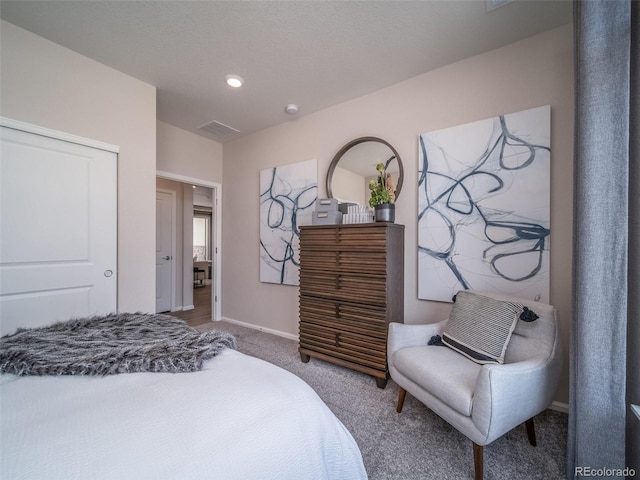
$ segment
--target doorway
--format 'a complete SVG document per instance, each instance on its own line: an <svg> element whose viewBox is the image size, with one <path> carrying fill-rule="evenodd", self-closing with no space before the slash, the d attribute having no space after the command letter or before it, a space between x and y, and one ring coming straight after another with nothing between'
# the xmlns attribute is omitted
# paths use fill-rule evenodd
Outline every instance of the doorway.
<svg viewBox="0 0 640 480"><path fill-rule="evenodd" d="M221 185L216 183L166 172L157 171L158 185L165 185L169 181L175 185L174 189L178 192L178 221L175 236L178 246L175 261L174 290L178 292L178 300L172 310L171 314L183 319L192 325L220 319L221 311L220 293L221 219ZM207 308L197 308L204 302ZM197 227L195 230L193 218L196 218ZM198 241L194 249L194 238ZM202 199L208 197L208 201Z"/></svg>

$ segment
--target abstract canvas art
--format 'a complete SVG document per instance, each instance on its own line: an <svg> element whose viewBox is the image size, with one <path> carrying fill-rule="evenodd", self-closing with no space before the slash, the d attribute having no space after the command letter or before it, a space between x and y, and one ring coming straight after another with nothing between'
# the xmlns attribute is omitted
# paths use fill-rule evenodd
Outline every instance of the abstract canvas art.
<svg viewBox="0 0 640 480"><path fill-rule="evenodd" d="M549 302L550 181L550 105L419 135L418 201L418 298L451 302L454 294L461 289L507 294L545 302Z"/></svg>
<svg viewBox="0 0 640 480"><path fill-rule="evenodd" d="M317 160L310 160L268 169L260 171L260 281L264 282L291 285L299 285L299 226L312 223L312 214L317 196Z"/></svg>

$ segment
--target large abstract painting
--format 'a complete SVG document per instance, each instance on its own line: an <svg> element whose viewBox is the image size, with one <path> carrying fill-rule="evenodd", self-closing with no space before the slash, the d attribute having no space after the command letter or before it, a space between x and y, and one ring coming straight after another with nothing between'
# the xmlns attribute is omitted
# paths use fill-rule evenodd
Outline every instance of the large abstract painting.
<svg viewBox="0 0 640 480"><path fill-rule="evenodd" d="M550 180L550 179L550 106L545 106L423 134L419 138L418 211L418 298L450 302L454 294L460 289L502 293L545 302L549 301Z"/></svg>
<svg viewBox="0 0 640 480"><path fill-rule="evenodd" d="M299 226L311 224L312 214L317 196L317 160L310 160L302 162L267 169L260 171L260 281L265 282L292 285L299 285Z"/></svg>

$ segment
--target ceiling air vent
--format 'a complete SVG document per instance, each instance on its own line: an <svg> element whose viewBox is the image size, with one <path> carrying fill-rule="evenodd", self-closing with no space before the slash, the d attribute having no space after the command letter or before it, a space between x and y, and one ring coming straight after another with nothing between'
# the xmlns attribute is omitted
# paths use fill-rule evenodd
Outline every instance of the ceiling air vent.
<svg viewBox="0 0 640 480"><path fill-rule="evenodd" d="M240 133L239 130L233 128L217 121L212 121L198 127L198 129L202 130L215 136L219 139L223 140Z"/></svg>
<svg viewBox="0 0 640 480"><path fill-rule="evenodd" d="M512 2L514 0L485 0L486 8L486 12L488 13L507 4Z"/></svg>

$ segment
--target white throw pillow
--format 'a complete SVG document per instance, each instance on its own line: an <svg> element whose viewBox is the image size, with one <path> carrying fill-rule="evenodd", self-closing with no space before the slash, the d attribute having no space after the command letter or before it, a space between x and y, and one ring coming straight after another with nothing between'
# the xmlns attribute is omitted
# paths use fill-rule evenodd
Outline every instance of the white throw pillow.
<svg viewBox="0 0 640 480"><path fill-rule="evenodd" d="M504 363L504 356L510 339L520 316L523 311L523 305L518 303L496 300L492 298L467 291L460 291L458 293L447 323L442 334L442 340L444 344L480 364L491 363Z"/></svg>

